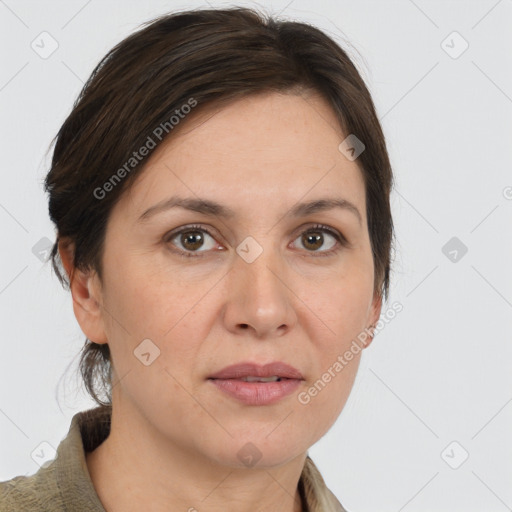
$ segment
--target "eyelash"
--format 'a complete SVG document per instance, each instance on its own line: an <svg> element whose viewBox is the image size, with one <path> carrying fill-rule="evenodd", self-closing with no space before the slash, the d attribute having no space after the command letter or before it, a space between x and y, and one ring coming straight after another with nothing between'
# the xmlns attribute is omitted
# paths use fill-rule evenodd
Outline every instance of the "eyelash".
<svg viewBox="0 0 512 512"><path fill-rule="evenodd" d="M323 224L317 224L308 228L299 234L299 236L308 233L321 231L326 232L332 236L338 243L335 247L326 251L307 251L315 257L322 257L331 256L339 252L344 247L348 247L349 243L343 235L337 231ZM168 243L182 233L197 231L205 232L206 233L213 238L215 238L213 234L207 229L200 225L188 225L176 231L168 233L164 236L164 242ZM172 251L185 258L196 257L203 257L202 252L209 252L207 251L183 251L177 248L173 248Z"/></svg>

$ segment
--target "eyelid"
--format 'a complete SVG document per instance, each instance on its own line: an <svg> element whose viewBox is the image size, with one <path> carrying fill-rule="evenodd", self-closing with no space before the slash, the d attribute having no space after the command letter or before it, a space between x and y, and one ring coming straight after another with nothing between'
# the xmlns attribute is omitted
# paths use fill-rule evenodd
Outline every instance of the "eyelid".
<svg viewBox="0 0 512 512"><path fill-rule="evenodd" d="M219 235L213 234L217 232L215 229L209 226L207 227L203 225L195 224L190 225L185 225L178 228L169 232L165 233L162 239L164 243L168 244L173 239L179 235L183 233L196 231L200 231L206 233L211 237L217 242L217 237L223 239L223 237ZM192 255L205 253L210 251L184 251L176 247L174 251L183 254Z"/></svg>
<svg viewBox="0 0 512 512"><path fill-rule="evenodd" d="M300 226L293 234L299 236L304 233L319 231L326 232L337 241L337 246L326 251L305 251L314 256L327 256L338 253L343 248L351 248L352 246L342 232L337 229L325 224L315 223L308 227ZM293 241L297 240L295 237Z"/></svg>
<svg viewBox="0 0 512 512"><path fill-rule="evenodd" d="M328 256L336 253L343 248L351 248L352 246L345 236L337 229L327 225L318 223L311 223L299 227L293 231L293 242L301 235L309 232L320 231L326 232L335 239L337 243L335 247L325 251L305 251L314 257L319 256ZM164 234L163 241L168 244L174 238L183 233L195 231L200 231L206 233L216 241L217 232L214 228L200 224L193 224L189 225L185 225ZM174 246L172 250L182 256L189 257L201 257L210 252L212 250L200 251L184 251ZM223 239L223 237L219 235L219 238Z"/></svg>

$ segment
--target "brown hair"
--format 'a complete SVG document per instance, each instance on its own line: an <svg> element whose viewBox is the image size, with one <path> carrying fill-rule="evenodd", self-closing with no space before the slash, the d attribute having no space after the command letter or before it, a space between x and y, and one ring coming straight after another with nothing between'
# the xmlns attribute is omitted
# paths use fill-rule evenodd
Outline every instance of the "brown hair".
<svg viewBox="0 0 512 512"><path fill-rule="evenodd" d="M96 66L56 137L51 167L44 184L49 196L49 215L56 226L57 237L50 256L54 270L63 286L67 287L74 276L65 276L58 252L59 243L73 246L73 268L84 270L93 269L102 277L102 251L108 217L114 205L144 167L145 159L135 157L133 152L149 155L191 110L223 105L242 97L265 92L299 93L303 91L313 91L320 94L332 108L345 135L354 134L364 143L365 149L358 157L366 188L367 217L375 271L375 291L387 299L389 285L390 261L394 232L389 200L393 177L384 137L371 96L362 78L344 50L322 31L305 23L281 21L248 8L235 7L227 9L203 9L168 14L150 22L115 46ZM111 404L111 364L108 344L97 344L86 339L80 358L80 371L89 395L100 405Z"/></svg>

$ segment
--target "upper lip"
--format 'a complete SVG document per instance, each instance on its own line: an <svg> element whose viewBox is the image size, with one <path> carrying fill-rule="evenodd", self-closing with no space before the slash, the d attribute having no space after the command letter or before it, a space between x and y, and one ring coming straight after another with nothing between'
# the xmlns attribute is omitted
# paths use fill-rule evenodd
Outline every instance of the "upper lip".
<svg viewBox="0 0 512 512"><path fill-rule="evenodd" d="M249 376L262 377L267 377L276 376L281 378L296 379L302 380L304 379L299 370L283 362L273 362L262 366L251 362L243 362L226 367L208 378L213 379L236 379Z"/></svg>

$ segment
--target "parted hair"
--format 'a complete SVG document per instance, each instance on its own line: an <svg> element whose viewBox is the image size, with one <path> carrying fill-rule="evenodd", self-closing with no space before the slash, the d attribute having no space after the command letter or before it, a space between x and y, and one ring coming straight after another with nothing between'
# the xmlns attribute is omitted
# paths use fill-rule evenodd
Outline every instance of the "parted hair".
<svg viewBox="0 0 512 512"><path fill-rule="evenodd" d="M307 23L283 20L251 8L232 7L223 9L198 9L171 13L147 22L109 51L94 69L53 141L55 145L50 169L45 180L45 189L49 196L49 213L57 232L50 257L53 268L64 287L68 288L73 276L65 274L59 254L59 246L73 247L73 269L94 270L102 280L102 256L107 222L113 207L142 171L151 152L173 135L173 128L187 124L187 114L212 107L219 108L243 97L266 92L297 94L312 92L320 95L333 110L345 137L353 133L364 145L364 150L356 159L364 180L369 235L374 263L374 291L387 300L394 232L390 204L393 176L384 135L368 88L346 51L332 38L319 29ZM80 372L88 393L100 405L111 406L112 372L109 346L86 339L80 355ZM321 477L311 461L305 467L311 485L319 490ZM313 492L306 487L311 512L327 510L326 505L313 505Z"/></svg>

